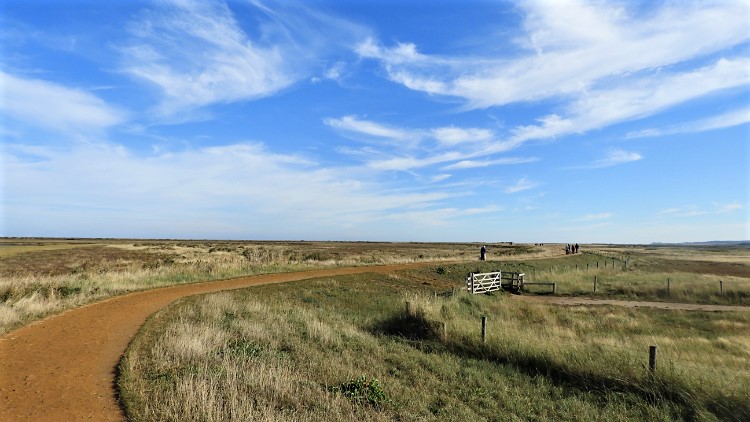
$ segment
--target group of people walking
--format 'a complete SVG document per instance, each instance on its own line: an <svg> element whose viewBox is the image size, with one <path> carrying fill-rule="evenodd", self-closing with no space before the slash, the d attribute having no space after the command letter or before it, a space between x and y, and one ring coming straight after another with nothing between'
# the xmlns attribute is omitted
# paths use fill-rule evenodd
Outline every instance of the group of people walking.
<svg viewBox="0 0 750 422"><path fill-rule="evenodd" d="M579 245L576 243L574 244L566 244L565 251L566 251L566 255L578 253L579 249Z"/></svg>

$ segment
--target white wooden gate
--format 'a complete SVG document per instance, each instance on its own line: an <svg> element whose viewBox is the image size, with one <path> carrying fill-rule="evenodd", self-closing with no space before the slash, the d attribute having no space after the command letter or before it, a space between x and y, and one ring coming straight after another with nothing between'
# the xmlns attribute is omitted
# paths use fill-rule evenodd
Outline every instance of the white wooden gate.
<svg viewBox="0 0 750 422"><path fill-rule="evenodd" d="M480 273L469 273L466 280L467 286L467 291L473 294L484 293L505 289L513 291L520 291L523 287L525 273L509 272L496 271L498 272Z"/></svg>

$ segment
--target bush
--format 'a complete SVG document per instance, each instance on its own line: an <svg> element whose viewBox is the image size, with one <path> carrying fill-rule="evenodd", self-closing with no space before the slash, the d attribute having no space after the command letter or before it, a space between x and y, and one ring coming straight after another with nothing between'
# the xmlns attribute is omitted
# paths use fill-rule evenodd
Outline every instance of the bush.
<svg viewBox="0 0 750 422"><path fill-rule="evenodd" d="M338 387L334 388L334 390L341 393L352 401L357 404L368 404L376 408L380 409L386 404L391 402L382 388L378 380L374 378L368 381L364 375L356 379L343 383Z"/></svg>

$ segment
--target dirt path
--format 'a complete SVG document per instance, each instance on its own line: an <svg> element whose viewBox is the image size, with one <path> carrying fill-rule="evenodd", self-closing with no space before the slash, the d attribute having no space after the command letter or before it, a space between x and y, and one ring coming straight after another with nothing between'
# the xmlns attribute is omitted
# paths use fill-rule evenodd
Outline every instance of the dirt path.
<svg viewBox="0 0 750 422"><path fill-rule="evenodd" d="M637 307L657 309L721 312L723 311L746 312L750 312L750 306L718 305L664 302L633 301L629 301L602 299L594 299L582 297L546 296L534 296L526 295L524 296L512 296L521 300L532 302L539 302L567 306L582 306L609 305L636 308Z"/></svg>
<svg viewBox="0 0 750 422"><path fill-rule="evenodd" d="M150 315L174 301L185 296L266 284L358 273L373 272L387 273L412 267L424 266L430 263L388 266L348 268L266 275L164 288L135 293L110 299L60 314L29 325L0 337L0 421L40 420L45 421L78 420L123 420L124 416L118 404L114 386L116 365L132 338ZM735 307L644 302L627 302L578 298L524 296L520 299L565 305L598 305L607 304L627 306L662 307L669 309L708 310L721 310L750 311L750 307Z"/></svg>
<svg viewBox="0 0 750 422"><path fill-rule="evenodd" d="M347 268L266 275L203 283L169 287L130 294L113 298L47 318L0 337L0 421L15 421L30 420L39 421L124 420L124 416L118 404L114 388L116 366L130 341L149 316L177 299L191 295L265 284L357 273L376 272L386 273L431 263L403 264L405 265Z"/></svg>

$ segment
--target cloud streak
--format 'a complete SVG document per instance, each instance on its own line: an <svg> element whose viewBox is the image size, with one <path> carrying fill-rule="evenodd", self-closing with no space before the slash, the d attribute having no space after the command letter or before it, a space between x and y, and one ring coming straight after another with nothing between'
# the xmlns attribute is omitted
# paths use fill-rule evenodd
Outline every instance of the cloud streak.
<svg viewBox="0 0 750 422"><path fill-rule="evenodd" d="M127 119L127 114L122 110L108 104L96 96L83 90L71 88L55 83L38 79L28 79L0 72L0 86L3 96L0 102L0 110L7 115L35 127L42 127L55 131L73 135L83 135L104 130L122 123Z"/></svg>
<svg viewBox="0 0 750 422"><path fill-rule="evenodd" d="M514 185L507 187L504 191L507 193L515 193L531 189L537 186L539 184L531 181L524 177L518 180Z"/></svg>
<svg viewBox="0 0 750 422"><path fill-rule="evenodd" d="M526 36L520 44L534 53L512 60L490 57L450 57L432 56L419 53L416 44L400 43L390 49L369 38L356 49L362 57L380 60L385 66L390 79L411 89L466 99L470 108L481 108L569 95L579 95L605 79L650 70L684 61L742 43L748 39L746 19L749 7L741 2L676 4L663 6L652 15L641 16L618 5L577 1L557 2L528 1L518 5L526 14L524 25ZM715 22L722 22L721 28L716 27Z"/></svg>
<svg viewBox="0 0 750 422"><path fill-rule="evenodd" d="M733 111L688 123L661 128L655 128L645 129L628 133L626 137L630 139L637 138L667 136L676 134L701 132L732 127L750 123L750 108L742 108Z"/></svg>
<svg viewBox="0 0 750 422"><path fill-rule="evenodd" d="M122 71L157 87L163 98L156 109L162 118L170 118L214 104L253 100L271 96L310 76L315 70L314 64L325 51L343 48L343 40L358 39L363 30L356 25L309 10L291 5L280 11L257 3L233 5L240 8L254 8L259 24L251 36L238 22L232 10L226 3L218 1L166 1L160 7L144 12L139 20L130 25L131 40L120 48ZM345 63L337 63L324 71L325 78L339 79Z"/></svg>
<svg viewBox="0 0 750 422"><path fill-rule="evenodd" d="M615 149L610 151L606 157L596 161L585 168L601 168L610 167L621 164L628 163L641 160L643 157L638 153Z"/></svg>
<svg viewBox="0 0 750 422"><path fill-rule="evenodd" d="M7 145L2 157L7 169L6 219L18 234L30 229L23 210L32 209L54 225L57 233L75 219L80 226L88 213L96 209L102 230L126 230L119 221L135 222L150 221L144 225L162 233L178 233L182 236L199 236L203 223L214 224L219 217L223 229L222 236L251 237L266 230L269 236L287 233L299 236L319 230L346 227L363 227L383 221L399 221L415 230L419 227L447 224L446 219L481 213L476 209L447 208L442 203L455 195L438 187L427 191L411 190L393 191L376 181L363 176L353 177L347 169L325 168L302 156L271 153L260 143L243 143L140 156L122 146L105 143L84 143L66 151L52 150L47 147ZM91 232L105 236L110 232L95 231ZM192 229L181 232L182 228L192 225ZM366 235L377 237L377 230Z"/></svg>
<svg viewBox="0 0 750 422"><path fill-rule="evenodd" d="M529 141L583 133L622 122L644 118L692 100L729 89L750 86L750 60L740 55L715 57L717 53L750 40L746 18L750 12L750 6L742 2L690 3L666 3L644 17L618 3L599 2L593 3L573 0L564 2L528 1L517 6L526 13L523 25L526 34L516 40L529 53L515 58L495 57L479 51L471 56L437 56L420 53L416 45L402 41L393 47L386 47L371 39L364 41L357 50L361 57L381 61L390 79L412 90L464 99L467 109L488 108L523 102L560 101L559 111L536 117L536 123L518 125L485 150L486 154L509 151ZM704 128L731 123L725 122L707 122ZM746 121L745 116L730 116L740 123ZM721 28L716 28L716 22L722 22Z"/></svg>
<svg viewBox="0 0 750 422"><path fill-rule="evenodd" d="M374 140L377 145L390 147L386 149L380 149L374 154L379 158L372 158L374 151L370 149L360 155L367 158L366 164L373 169L387 171L406 171L449 163L443 166L442 170L460 170L473 168L526 163L537 161L537 157L506 157L491 159L477 160L473 158L490 156L498 152L495 132L482 128L448 126L422 129L404 128L383 124L349 115L339 118L328 118L323 120L325 124L355 139L370 143Z"/></svg>
<svg viewBox="0 0 750 422"><path fill-rule="evenodd" d="M673 208L665 209L657 213L657 216L663 218L676 217L685 218L705 216L728 214L738 211L744 208L743 204L739 202L733 202L731 203L713 203L710 209L700 208L694 206L679 208Z"/></svg>

